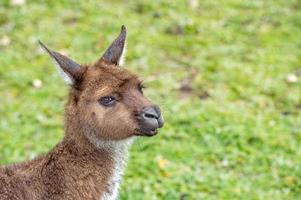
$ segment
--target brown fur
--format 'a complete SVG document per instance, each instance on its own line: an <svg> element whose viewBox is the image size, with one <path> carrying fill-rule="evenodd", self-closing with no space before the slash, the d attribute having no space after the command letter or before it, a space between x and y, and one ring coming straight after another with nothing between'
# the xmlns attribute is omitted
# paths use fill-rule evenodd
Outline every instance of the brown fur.
<svg viewBox="0 0 301 200"><path fill-rule="evenodd" d="M118 141L140 135L139 124L135 116L146 106L151 105L150 101L139 91L139 79L125 69L117 66L113 63L108 62L104 59L100 59L96 64L89 66L81 66L80 70L73 74L76 80L70 90L68 102L65 109L65 135L64 139L45 155L28 162L0 167L0 200L11 200L28 199L32 200L43 199L77 200L78 199L99 199L103 193L108 192L109 185L108 180L112 175L114 162L113 155L110 148L98 148L88 140L89 136L96 138L103 141ZM107 95L113 95L118 99L118 103L114 107L106 108L99 105L99 98Z"/></svg>

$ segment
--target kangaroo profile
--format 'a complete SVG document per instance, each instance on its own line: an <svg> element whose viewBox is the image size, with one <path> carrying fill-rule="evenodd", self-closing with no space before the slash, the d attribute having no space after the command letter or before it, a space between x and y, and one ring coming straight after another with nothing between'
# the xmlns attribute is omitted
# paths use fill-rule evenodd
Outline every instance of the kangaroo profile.
<svg viewBox="0 0 301 200"><path fill-rule="evenodd" d="M60 74L70 87L68 101L65 108L65 134L63 140L57 144L54 148L44 155L23 163L0 166L0 200L38 200L42 199L49 200L113 200L118 198L118 191L122 176L124 165L126 161L128 149L135 137L142 136L153 136L157 134L157 129L163 126L163 119L159 107L150 102L143 94L141 81L138 77L122 67L123 55L125 50L126 28L122 25L120 34L113 42L98 61L91 65L81 65L67 57L50 49L39 40L40 45L49 55L55 63Z"/></svg>

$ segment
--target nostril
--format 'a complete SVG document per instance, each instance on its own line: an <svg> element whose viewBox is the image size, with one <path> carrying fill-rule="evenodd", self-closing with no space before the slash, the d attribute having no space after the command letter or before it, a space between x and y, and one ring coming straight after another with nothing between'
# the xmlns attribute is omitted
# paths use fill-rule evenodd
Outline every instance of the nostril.
<svg viewBox="0 0 301 200"><path fill-rule="evenodd" d="M144 113L144 117L147 118L153 118L158 119L157 115L156 115L149 113Z"/></svg>
<svg viewBox="0 0 301 200"><path fill-rule="evenodd" d="M141 114L144 119L159 119L160 115L160 113L158 113L154 106L148 106L150 107L145 107L142 112Z"/></svg>

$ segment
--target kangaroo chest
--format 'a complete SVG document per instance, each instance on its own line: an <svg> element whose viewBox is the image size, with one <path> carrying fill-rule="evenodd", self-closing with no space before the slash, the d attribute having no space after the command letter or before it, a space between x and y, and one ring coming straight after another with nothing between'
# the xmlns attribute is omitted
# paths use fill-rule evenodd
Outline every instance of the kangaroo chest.
<svg viewBox="0 0 301 200"><path fill-rule="evenodd" d="M118 196L120 185L122 178L128 155L128 149L132 143L134 139L129 139L125 140L110 142L97 139L93 137L89 137L90 142L95 145L98 149L102 149L108 152L109 152L109 158L112 163L112 164L109 170L110 171L109 176L107 180L106 187L105 191L100 195L100 200L115 200L119 197Z"/></svg>
<svg viewBox="0 0 301 200"><path fill-rule="evenodd" d="M118 197L119 190L122 178L126 160L126 155L121 155L118 153L114 153L112 157L113 161L110 177L108 178L107 187L106 191L101 195L100 199L103 200L116 200Z"/></svg>

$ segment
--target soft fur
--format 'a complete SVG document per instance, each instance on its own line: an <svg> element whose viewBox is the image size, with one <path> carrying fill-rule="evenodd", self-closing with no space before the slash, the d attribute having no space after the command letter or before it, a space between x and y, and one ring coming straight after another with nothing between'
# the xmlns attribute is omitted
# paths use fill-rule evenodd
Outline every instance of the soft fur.
<svg viewBox="0 0 301 200"><path fill-rule="evenodd" d="M145 107L151 105L150 101L144 96L139 88L141 83L138 77L123 68L117 66L124 50L125 28L124 26L122 32L102 58L91 66L78 65L70 59L50 50L41 43L43 47L57 63L61 73L65 73L69 78L67 83L71 85L68 102L65 109L65 138L45 155L28 162L0 167L0 200L18 200L22 199L35 200L41 199L62 200L97 200L112 200L117 198L120 183L128 149L134 137L142 134L136 116ZM99 104L99 99L107 95L114 95L119 100L114 107L104 107Z"/></svg>

